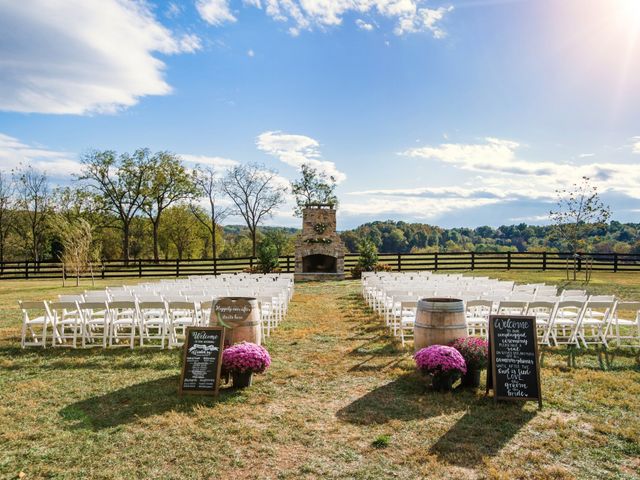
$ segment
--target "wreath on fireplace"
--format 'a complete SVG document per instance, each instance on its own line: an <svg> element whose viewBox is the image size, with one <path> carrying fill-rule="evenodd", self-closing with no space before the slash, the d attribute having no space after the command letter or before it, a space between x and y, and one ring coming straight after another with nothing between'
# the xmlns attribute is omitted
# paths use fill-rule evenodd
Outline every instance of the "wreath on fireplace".
<svg viewBox="0 0 640 480"><path fill-rule="evenodd" d="M330 238L310 238L303 240L307 243L312 244L318 244L322 243L323 244L328 244L332 243L332 239Z"/></svg>
<svg viewBox="0 0 640 480"><path fill-rule="evenodd" d="M315 232L319 234L323 234L326 230L328 226L324 223L316 223L313 228Z"/></svg>

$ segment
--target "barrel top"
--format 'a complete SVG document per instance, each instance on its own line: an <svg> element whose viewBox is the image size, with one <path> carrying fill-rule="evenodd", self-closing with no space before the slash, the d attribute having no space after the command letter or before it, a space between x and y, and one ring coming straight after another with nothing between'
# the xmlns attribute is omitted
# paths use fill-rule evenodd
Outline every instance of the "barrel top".
<svg viewBox="0 0 640 480"><path fill-rule="evenodd" d="M464 311L464 304L462 299L448 298L424 298L419 300L417 307L417 310L433 312L443 312L458 313Z"/></svg>

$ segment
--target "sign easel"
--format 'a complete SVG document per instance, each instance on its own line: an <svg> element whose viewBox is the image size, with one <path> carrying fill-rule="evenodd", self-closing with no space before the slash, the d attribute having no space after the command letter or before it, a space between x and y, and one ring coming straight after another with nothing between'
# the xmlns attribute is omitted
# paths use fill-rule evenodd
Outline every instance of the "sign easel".
<svg viewBox="0 0 640 480"><path fill-rule="evenodd" d="M489 365L487 371L486 394L492 389L494 401L503 400L537 400L540 410L542 407L542 398L540 382L540 372L537 339L536 319L532 316L502 315L491 315L489 319Z"/></svg>
<svg viewBox="0 0 640 480"><path fill-rule="evenodd" d="M220 383L224 337L224 327L186 327L185 343L183 349L183 354L179 388L179 394L217 395Z"/></svg>

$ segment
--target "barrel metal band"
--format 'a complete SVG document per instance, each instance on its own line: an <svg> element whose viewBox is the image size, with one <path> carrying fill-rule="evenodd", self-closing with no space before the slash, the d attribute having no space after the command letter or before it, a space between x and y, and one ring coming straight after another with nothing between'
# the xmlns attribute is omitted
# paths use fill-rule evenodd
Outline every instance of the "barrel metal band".
<svg viewBox="0 0 640 480"><path fill-rule="evenodd" d="M447 330L451 330L466 329L466 324L453 325L447 326L441 326L425 325L416 323L414 326L418 328L428 329Z"/></svg>

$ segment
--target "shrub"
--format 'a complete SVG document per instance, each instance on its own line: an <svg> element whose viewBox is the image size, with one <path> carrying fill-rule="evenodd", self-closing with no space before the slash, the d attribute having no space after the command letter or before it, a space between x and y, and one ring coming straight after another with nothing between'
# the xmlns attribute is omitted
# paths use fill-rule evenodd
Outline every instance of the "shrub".
<svg viewBox="0 0 640 480"><path fill-rule="evenodd" d="M441 345L433 345L420 350L414 355L414 359L418 368L424 373L433 375L461 373L462 374L466 373L467 368L463 356L453 347Z"/></svg>
<svg viewBox="0 0 640 480"><path fill-rule="evenodd" d="M482 338L478 337L462 337L451 342L450 346L458 350L464 359L468 368L473 369L482 369L486 368L488 359L488 342Z"/></svg>
<svg viewBox="0 0 640 480"><path fill-rule="evenodd" d="M378 262L378 253L377 248L373 242L365 237L360 243L358 247L359 258L357 264L361 269L361 271L374 271L375 267Z"/></svg>
<svg viewBox="0 0 640 480"><path fill-rule="evenodd" d="M248 371L255 373L262 373L270 366L271 360L269 353L264 347L250 342L242 342L226 348L223 352L223 367L226 372L233 373L242 373Z"/></svg>
<svg viewBox="0 0 640 480"><path fill-rule="evenodd" d="M376 439L372 442L372 446L379 449L388 447L389 446L391 437L387 434L383 434L376 437Z"/></svg>
<svg viewBox="0 0 640 480"><path fill-rule="evenodd" d="M269 240L264 240L259 245L257 251L257 257L259 269L261 273L272 273L279 265L279 256L277 247Z"/></svg>

